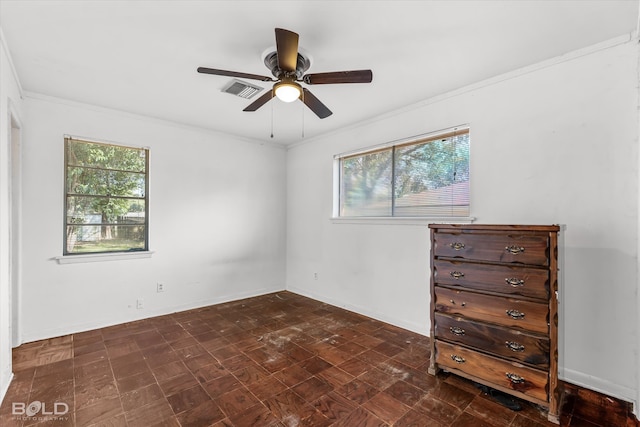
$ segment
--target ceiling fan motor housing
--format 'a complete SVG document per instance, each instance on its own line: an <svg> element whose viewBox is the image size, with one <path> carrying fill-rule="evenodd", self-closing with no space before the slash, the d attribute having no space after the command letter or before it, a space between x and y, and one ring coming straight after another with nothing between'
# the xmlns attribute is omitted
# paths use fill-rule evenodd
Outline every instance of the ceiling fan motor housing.
<svg viewBox="0 0 640 427"><path fill-rule="evenodd" d="M267 68L271 70L273 76L279 79L287 77L293 78L296 80L300 80L305 72L309 69L311 63L309 59L300 53L298 51L296 68L295 72L288 72L281 69L278 64L278 57L277 50L266 55L264 59L264 63Z"/></svg>

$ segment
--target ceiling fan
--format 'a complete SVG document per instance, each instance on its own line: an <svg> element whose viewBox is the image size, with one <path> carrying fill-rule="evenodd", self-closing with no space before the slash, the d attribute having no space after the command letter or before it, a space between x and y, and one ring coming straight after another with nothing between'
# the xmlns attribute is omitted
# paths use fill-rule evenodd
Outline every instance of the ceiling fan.
<svg viewBox="0 0 640 427"><path fill-rule="evenodd" d="M247 73L200 67L196 70L200 73L234 77L264 81L276 82L271 89L246 107L243 111L255 111L271 100L275 96L285 102L292 102L299 99L321 119L331 116L332 112L316 97L307 89L302 87L298 82L302 82L309 85L323 84L368 83L372 82L372 70L361 70L330 72L307 74L303 74L311 65L310 60L298 51L298 45L299 35L294 32L276 27L275 31L276 43L276 51L267 54L264 60L265 65L270 69L275 79L265 76Z"/></svg>

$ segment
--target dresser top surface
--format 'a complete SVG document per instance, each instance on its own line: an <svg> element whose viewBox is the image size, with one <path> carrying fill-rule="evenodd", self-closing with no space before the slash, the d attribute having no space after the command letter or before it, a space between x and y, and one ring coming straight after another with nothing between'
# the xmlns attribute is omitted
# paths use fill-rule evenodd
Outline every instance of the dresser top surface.
<svg viewBox="0 0 640 427"><path fill-rule="evenodd" d="M533 231L556 232L560 230L560 225L526 225L518 224L520 225L497 224L429 224L428 227L432 229L445 231L466 230L479 230L502 231Z"/></svg>

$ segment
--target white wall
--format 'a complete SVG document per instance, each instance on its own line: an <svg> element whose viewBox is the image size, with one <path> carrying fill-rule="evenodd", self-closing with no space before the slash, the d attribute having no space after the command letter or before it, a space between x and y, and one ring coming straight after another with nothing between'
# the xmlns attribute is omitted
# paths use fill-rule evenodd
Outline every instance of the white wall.
<svg viewBox="0 0 640 427"><path fill-rule="evenodd" d="M429 247L427 225L353 224L332 222L332 161L335 154L467 123L471 130L471 211L477 223L564 224L564 282L561 294L561 375L565 380L629 400L638 397L638 276L638 49L636 41L615 40L433 99L367 123L295 146L288 151L287 289L288 289L423 333L429 334Z"/></svg>
<svg viewBox="0 0 640 427"><path fill-rule="evenodd" d="M12 120L20 120L21 111L20 85L12 70L12 66L9 54L5 47L3 34L0 30L0 237L0 376L0 402L4 396L12 377L11 366L11 287L12 273L10 269L12 258L10 253L11 215L12 208L11 203L11 138Z"/></svg>
<svg viewBox="0 0 640 427"><path fill-rule="evenodd" d="M429 245L426 225L331 223L333 154L465 123L472 125L472 214L479 223L565 223L564 280L561 298L561 374L565 380L633 401L639 396L637 259L638 251L638 47L630 42L547 63L448 94L347 130L301 144L287 151L223 135L33 95L20 104L18 83L8 71L4 47L0 59L0 234L8 233L8 98L20 114L23 127L23 300L20 328L24 342L282 289L298 292L426 334L429 329ZM62 252L63 133L151 147L151 249L156 252L150 259L59 265L53 258ZM10 360L8 248L6 239L0 239L0 399L10 380ZM137 311L135 300L144 297L146 308ZM154 292L158 280L165 284L165 293Z"/></svg>
<svg viewBox="0 0 640 427"><path fill-rule="evenodd" d="M21 328L24 342L60 335L285 289L285 153L282 148L173 124L27 93L24 103L23 160L23 299ZM65 134L150 148L150 250L155 252L151 258L61 265L53 258L63 253L63 138ZM163 282L165 289L163 293L156 293L156 282ZM137 298L144 299L144 309L136 309Z"/></svg>

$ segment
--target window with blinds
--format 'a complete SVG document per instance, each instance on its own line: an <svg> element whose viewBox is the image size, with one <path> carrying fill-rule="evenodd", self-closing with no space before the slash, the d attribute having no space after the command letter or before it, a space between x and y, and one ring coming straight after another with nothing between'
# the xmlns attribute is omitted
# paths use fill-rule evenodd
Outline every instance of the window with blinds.
<svg viewBox="0 0 640 427"><path fill-rule="evenodd" d="M339 216L344 217L469 217L469 128L452 130L444 133L354 154L339 156Z"/></svg>
<svg viewBox="0 0 640 427"><path fill-rule="evenodd" d="M148 251L148 165L149 153L147 149L92 142L66 137L65 143L65 222L64 255L138 251Z"/></svg>

